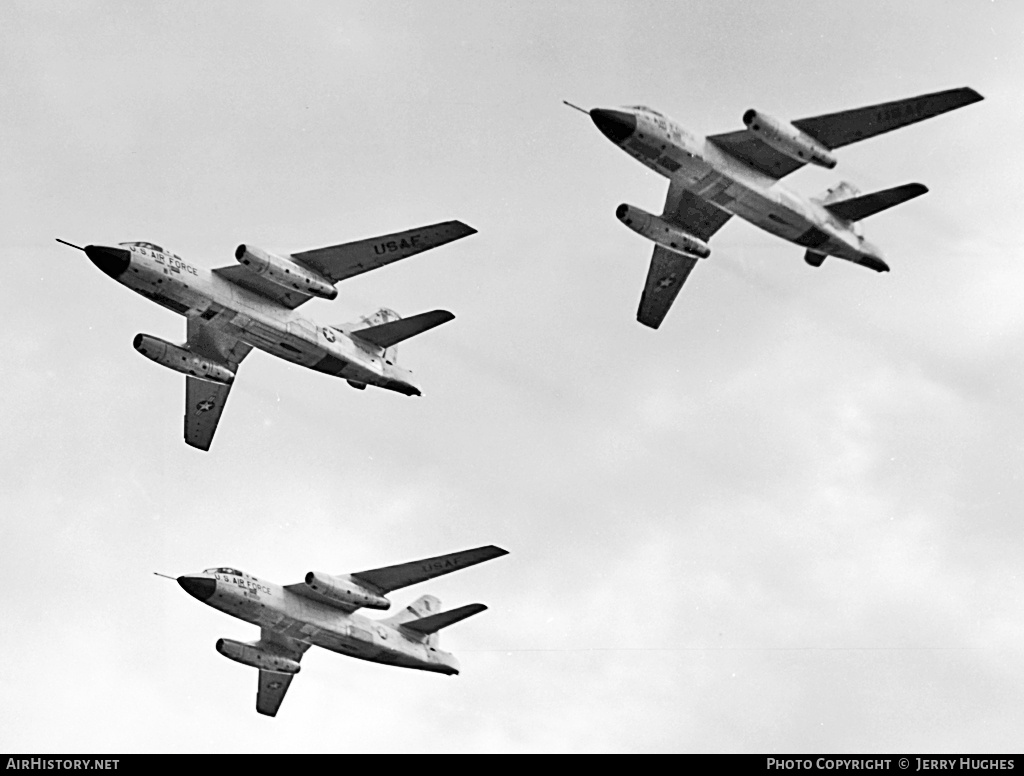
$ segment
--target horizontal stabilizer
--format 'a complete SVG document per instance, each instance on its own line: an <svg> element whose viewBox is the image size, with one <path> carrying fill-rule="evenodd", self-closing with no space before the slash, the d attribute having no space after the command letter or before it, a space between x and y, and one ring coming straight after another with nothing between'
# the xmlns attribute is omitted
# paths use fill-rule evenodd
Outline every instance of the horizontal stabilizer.
<svg viewBox="0 0 1024 776"><path fill-rule="evenodd" d="M392 321L387 323L353 331L353 335L365 341L384 348L390 347L419 334L454 319L454 313L442 310L435 310L410 317Z"/></svg>
<svg viewBox="0 0 1024 776"><path fill-rule="evenodd" d="M478 603L467 605L441 613L401 623L399 627L423 634L431 634L476 614L486 610L487 606L483 604Z"/></svg>
<svg viewBox="0 0 1024 776"><path fill-rule="evenodd" d="M919 183L912 183L824 205L835 216L852 222L856 222L911 199L927 193L927 187Z"/></svg>

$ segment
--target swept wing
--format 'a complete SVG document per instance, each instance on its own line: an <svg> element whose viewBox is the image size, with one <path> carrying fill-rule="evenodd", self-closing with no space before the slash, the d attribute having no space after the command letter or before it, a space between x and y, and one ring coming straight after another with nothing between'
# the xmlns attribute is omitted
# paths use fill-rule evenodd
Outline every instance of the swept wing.
<svg viewBox="0 0 1024 776"><path fill-rule="evenodd" d="M497 546L485 546L468 550L406 563L348 574L353 580L380 595L468 567L509 553ZM361 607L340 602L319 593L302 582L284 586L286 590L303 597L320 602L337 609L351 613Z"/></svg>
<svg viewBox="0 0 1024 776"><path fill-rule="evenodd" d="M475 229L457 220L453 220L357 241L294 253L289 257L294 261L315 271L335 283L476 233ZM214 269L214 273L248 290L275 301L290 309L296 308L312 297L308 295L284 288L240 265Z"/></svg>
<svg viewBox="0 0 1024 776"><path fill-rule="evenodd" d="M209 449L231 387L186 376L186 394L184 424L184 436L187 444L205 451ZM186 349L226 365L234 372L252 348L231 335L221 330L212 322L205 322L198 319L189 319L187 323L187 336Z"/></svg>
<svg viewBox="0 0 1024 776"><path fill-rule="evenodd" d="M796 120L792 124L831 150L915 123L973 103L984 98L974 90L969 88L957 88L865 107ZM744 130L709 136L708 140L755 169L776 179L780 179L803 166L803 163L771 147L750 130Z"/></svg>
<svg viewBox="0 0 1024 776"><path fill-rule="evenodd" d="M691 271L700 259L676 253L660 246L655 246L637 314L637 321L656 330L662 322ZM672 181L669 186L666 203L662 218L699 238L705 242L727 222L731 215Z"/></svg>
<svg viewBox="0 0 1024 776"><path fill-rule="evenodd" d="M369 586L375 588L383 594L462 569L507 554L504 549L491 545L396 565L353 573L350 576Z"/></svg>
<svg viewBox="0 0 1024 776"><path fill-rule="evenodd" d="M258 713L272 717L276 715L294 675L260 669L259 673L256 709ZM299 661L310 645L281 635L264 628L257 646L268 651L276 652Z"/></svg>

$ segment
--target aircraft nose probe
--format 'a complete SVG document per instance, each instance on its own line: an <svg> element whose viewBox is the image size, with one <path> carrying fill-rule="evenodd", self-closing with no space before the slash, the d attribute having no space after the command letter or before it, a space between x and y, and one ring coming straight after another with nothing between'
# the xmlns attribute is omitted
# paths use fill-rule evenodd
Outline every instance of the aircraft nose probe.
<svg viewBox="0 0 1024 776"><path fill-rule="evenodd" d="M131 255L129 251L123 248L88 245L83 248L56 237L58 242L85 252L88 257L99 269L112 278L117 278L127 269L131 261Z"/></svg>
<svg viewBox="0 0 1024 776"><path fill-rule="evenodd" d="M620 144L633 135L637 128L637 120L635 116L624 111L596 108L588 111L563 99L564 104L590 116L594 123L603 134L615 143Z"/></svg>
<svg viewBox="0 0 1024 776"><path fill-rule="evenodd" d="M216 589L216 584L215 580L205 577L189 576L185 575L176 577L153 571L154 575L175 581L187 592L194 597L201 601L206 601L212 596Z"/></svg>

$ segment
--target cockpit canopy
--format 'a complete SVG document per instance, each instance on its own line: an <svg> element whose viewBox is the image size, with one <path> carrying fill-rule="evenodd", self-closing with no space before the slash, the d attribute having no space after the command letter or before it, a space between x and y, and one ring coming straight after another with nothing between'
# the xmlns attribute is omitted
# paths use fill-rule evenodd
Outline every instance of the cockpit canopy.
<svg viewBox="0 0 1024 776"><path fill-rule="evenodd" d="M636 105L634 106L630 106L631 109L643 111L660 117L664 118L663 114L647 106L643 105Z"/></svg>
<svg viewBox="0 0 1024 776"><path fill-rule="evenodd" d="M243 576L242 572L235 569L224 567L220 567L218 568L210 568L205 570L204 573L211 574L225 574L235 576Z"/></svg>
<svg viewBox="0 0 1024 776"><path fill-rule="evenodd" d="M162 247L148 242L140 241L131 241L127 242L119 243L120 246L127 247L137 247L151 250L162 253L166 251Z"/></svg>

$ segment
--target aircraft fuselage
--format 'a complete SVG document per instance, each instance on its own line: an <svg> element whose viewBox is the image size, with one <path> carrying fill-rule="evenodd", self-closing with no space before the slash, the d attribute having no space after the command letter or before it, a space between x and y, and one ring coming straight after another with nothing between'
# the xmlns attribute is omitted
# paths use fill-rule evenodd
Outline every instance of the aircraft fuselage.
<svg viewBox="0 0 1024 776"><path fill-rule="evenodd" d="M881 271L888 270L877 247L865 240L851 224L835 216L819 203L787 190L770 177L736 159L707 139L690 133L674 121L644 109L596 109L590 113L602 132L625 152L654 171L726 212L741 218L776 236L818 253L835 256Z"/></svg>
<svg viewBox="0 0 1024 776"><path fill-rule="evenodd" d="M459 672L458 663L454 656L427 644L425 637L418 641L398 628L382 621L375 621L355 613L348 613L324 603L298 595L280 585L262 580L244 573L232 574L210 570L180 578L179 582L191 595L218 610L291 639L357 658L385 664L452 675Z"/></svg>
<svg viewBox="0 0 1024 776"><path fill-rule="evenodd" d="M132 244L125 247L91 248L90 258L108 275L139 294L183 316L213 323L220 329L251 346L296 364L361 384L375 385L409 395L419 395L420 391L413 381L411 372L388 361L385 349L352 337L339 328L319 325L298 313L222 278L210 270L190 263L171 253Z"/></svg>

